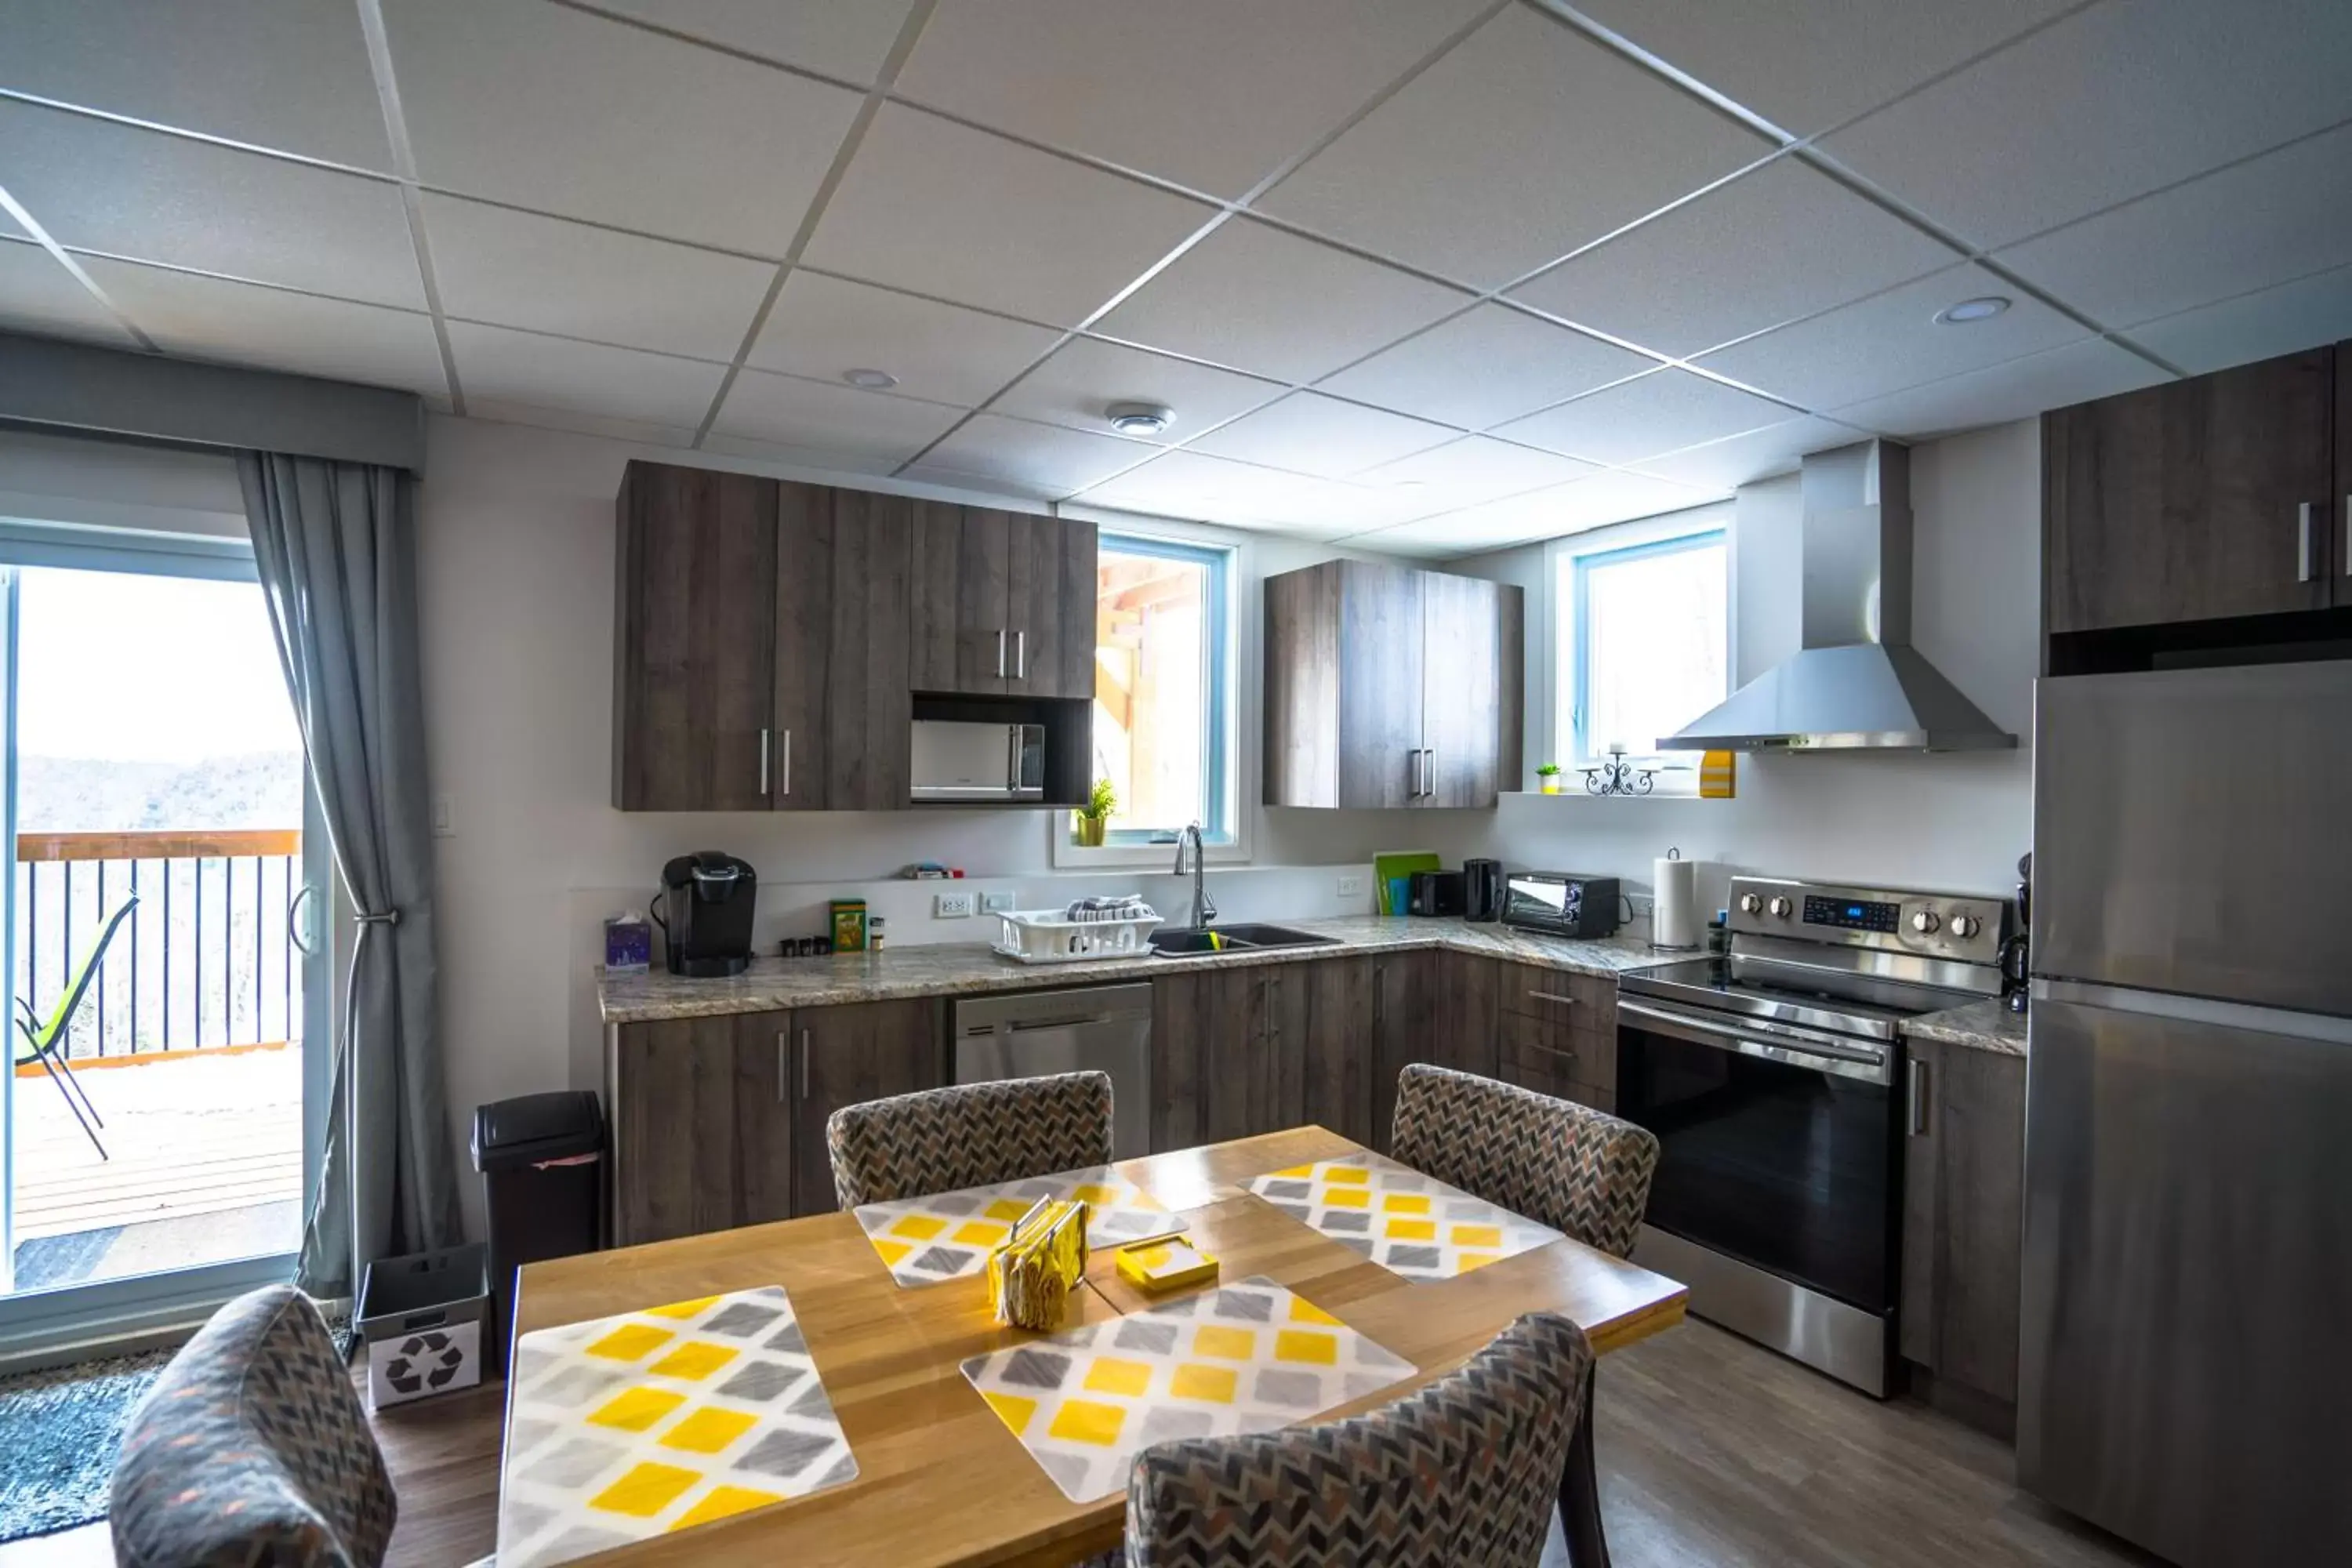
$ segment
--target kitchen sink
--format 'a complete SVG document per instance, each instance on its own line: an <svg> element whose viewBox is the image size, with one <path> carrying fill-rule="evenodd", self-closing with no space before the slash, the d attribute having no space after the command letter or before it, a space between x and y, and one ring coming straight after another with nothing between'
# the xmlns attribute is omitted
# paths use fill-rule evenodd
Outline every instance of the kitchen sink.
<svg viewBox="0 0 2352 1568"><path fill-rule="evenodd" d="M1164 956L1189 956L1336 944L1338 939L1276 925L1242 923L1207 928L1163 928L1154 932L1150 943L1154 953Z"/></svg>

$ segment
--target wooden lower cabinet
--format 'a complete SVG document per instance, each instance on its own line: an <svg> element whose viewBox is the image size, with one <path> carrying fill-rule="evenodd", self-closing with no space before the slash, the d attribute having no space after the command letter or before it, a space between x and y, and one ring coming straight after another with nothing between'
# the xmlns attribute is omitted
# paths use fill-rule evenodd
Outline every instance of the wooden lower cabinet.
<svg viewBox="0 0 2352 1568"><path fill-rule="evenodd" d="M1372 1130L1371 1063L1364 1047L1374 1033L1375 959L1338 958L1208 970L1158 977L1153 982L1154 1103L1150 1135L1154 1152L1251 1136L1313 1121L1363 1142Z"/></svg>
<svg viewBox="0 0 2352 1568"><path fill-rule="evenodd" d="M927 999L628 1024L612 1031L606 1094L614 1125L614 1244L627 1246L830 1211L835 1205L823 1126L841 1105L939 1086L947 1080L940 1001Z"/></svg>
<svg viewBox="0 0 2352 1568"><path fill-rule="evenodd" d="M2022 1206L2025 1060L2021 1057L1941 1042L1916 1040L1908 1043L1912 1118L1905 1145L1899 1344L1904 1358L1929 1372L1938 1390L1958 1390L1975 1407L1959 1411L1999 1431L2012 1420L2017 1391Z"/></svg>
<svg viewBox="0 0 2352 1568"><path fill-rule="evenodd" d="M1567 973L1535 965L1505 964L1501 966L1498 1076L1522 1087L1613 1113L1615 1080L1615 978Z"/></svg>

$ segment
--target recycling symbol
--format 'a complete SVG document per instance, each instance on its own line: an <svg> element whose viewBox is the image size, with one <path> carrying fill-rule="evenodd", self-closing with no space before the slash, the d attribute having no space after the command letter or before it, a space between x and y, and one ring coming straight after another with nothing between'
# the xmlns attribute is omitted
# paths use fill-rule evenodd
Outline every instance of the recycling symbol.
<svg viewBox="0 0 2352 1568"><path fill-rule="evenodd" d="M414 1336L402 1342L384 1372L386 1381L394 1390L404 1395L443 1388L454 1379L465 1357L446 1333L436 1331Z"/></svg>

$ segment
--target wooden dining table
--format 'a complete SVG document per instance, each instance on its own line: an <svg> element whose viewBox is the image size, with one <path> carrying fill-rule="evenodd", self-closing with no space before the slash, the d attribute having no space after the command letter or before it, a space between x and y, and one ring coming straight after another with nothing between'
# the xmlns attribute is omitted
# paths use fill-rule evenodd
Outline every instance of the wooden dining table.
<svg viewBox="0 0 2352 1568"><path fill-rule="evenodd" d="M1021 1564L1059 1568L1117 1546L1124 1536L1125 1496L1074 1504L991 1410L960 1369L964 1360L1038 1338L994 1322L980 1276L910 1289L894 1282L856 1219L844 1212L529 1265L520 1273L515 1336L670 1302L773 1285L784 1287L857 1465L856 1480L774 1506L594 1555L593 1563L795 1564L795 1568ZM1680 1322L1687 1291L1679 1283L1571 1240L1555 1241L1446 1280L1410 1281L1250 1194L1239 1184L1278 1170L1366 1152L1349 1139L1313 1126L1125 1162L1118 1169L1190 1225L1188 1240L1219 1259L1223 1282L1265 1275L1415 1365L1417 1376L1318 1420L1381 1405L1456 1367L1522 1313L1557 1310L1573 1319L1602 1355ZM1070 1325L1108 1321L1161 1303L1128 1284L1107 1250L1090 1259L1086 1289L1072 1297ZM1582 1486L1591 1488L1588 1399Z"/></svg>

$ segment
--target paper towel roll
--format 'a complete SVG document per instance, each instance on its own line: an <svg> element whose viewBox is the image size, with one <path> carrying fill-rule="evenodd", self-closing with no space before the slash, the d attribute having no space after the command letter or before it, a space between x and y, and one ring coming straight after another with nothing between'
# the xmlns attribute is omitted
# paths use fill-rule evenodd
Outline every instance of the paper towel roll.
<svg viewBox="0 0 2352 1568"><path fill-rule="evenodd" d="M1653 945L1663 948L1696 949L1700 942L1700 926L1695 862L1680 858L1677 851L1670 851L1670 856L1654 860Z"/></svg>

